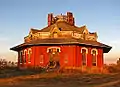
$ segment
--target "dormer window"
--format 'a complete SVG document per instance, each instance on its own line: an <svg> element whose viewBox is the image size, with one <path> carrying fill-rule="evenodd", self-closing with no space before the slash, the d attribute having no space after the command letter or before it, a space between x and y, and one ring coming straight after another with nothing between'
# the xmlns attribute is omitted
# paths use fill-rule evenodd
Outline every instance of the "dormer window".
<svg viewBox="0 0 120 87"><path fill-rule="evenodd" d="M54 38L57 38L58 37L57 32L54 32L53 35Z"/></svg>
<svg viewBox="0 0 120 87"><path fill-rule="evenodd" d="M83 34L83 38L85 41L86 37L86 34L84 32Z"/></svg>
<svg viewBox="0 0 120 87"><path fill-rule="evenodd" d="M63 29L59 28L60 31Z"/></svg>
<svg viewBox="0 0 120 87"><path fill-rule="evenodd" d="M53 34L56 34L58 32L53 32Z"/></svg>
<svg viewBox="0 0 120 87"><path fill-rule="evenodd" d="M29 38L31 39L29 40L32 40L32 36L31 33Z"/></svg>

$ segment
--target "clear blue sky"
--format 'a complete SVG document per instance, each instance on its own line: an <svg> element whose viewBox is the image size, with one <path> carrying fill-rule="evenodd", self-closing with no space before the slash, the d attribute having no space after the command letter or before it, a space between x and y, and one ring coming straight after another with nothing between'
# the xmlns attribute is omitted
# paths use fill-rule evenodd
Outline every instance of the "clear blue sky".
<svg viewBox="0 0 120 87"><path fill-rule="evenodd" d="M55 15L60 14L66 14L67 11L69 11L73 12L75 18L75 22L77 26L79 26L86 25L89 31L94 32L92 31L96 31L98 34L98 40L113 47L111 51L107 54L105 54L105 58L106 62L115 62L120 56L120 50L119 52L120 46L120 0L0 0L0 57L5 58L9 60L16 60L17 54L18 53L9 50L10 47L14 46L23 42L23 40L24 36L28 35L30 28L38 28L40 29L46 26L47 24L47 14L50 13L54 13Z"/></svg>

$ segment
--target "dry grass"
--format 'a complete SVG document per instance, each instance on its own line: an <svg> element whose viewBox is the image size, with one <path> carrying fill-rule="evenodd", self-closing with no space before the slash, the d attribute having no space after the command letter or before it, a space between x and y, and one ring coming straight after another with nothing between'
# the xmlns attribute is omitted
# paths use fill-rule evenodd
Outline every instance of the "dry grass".
<svg viewBox="0 0 120 87"><path fill-rule="evenodd" d="M0 87L114 87L114 85L116 85L115 87L119 87L120 79L120 75L118 74L65 74L49 73L43 73L39 74L30 75L20 76L14 77L3 79L5 78L0 79Z"/></svg>
<svg viewBox="0 0 120 87"><path fill-rule="evenodd" d="M71 73L67 74L69 73L61 73L63 74L59 73L60 74L53 72L55 73L51 72L47 73L43 72L40 70L34 71L36 70L22 70L24 71L19 70L16 68L6 68L8 69L1 70L0 73L0 87L119 87L120 83L120 74L118 70L117 73L101 74L91 74L76 73L75 75L75 72ZM113 70L117 68L115 66L114 64L114 68L109 68L112 66L106 66L105 69L109 71L109 69L115 71Z"/></svg>

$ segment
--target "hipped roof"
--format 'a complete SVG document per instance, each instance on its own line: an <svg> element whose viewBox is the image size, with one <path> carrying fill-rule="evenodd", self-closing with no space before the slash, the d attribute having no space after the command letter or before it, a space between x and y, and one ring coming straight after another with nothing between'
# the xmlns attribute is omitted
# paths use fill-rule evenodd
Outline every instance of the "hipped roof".
<svg viewBox="0 0 120 87"><path fill-rule="evenodd" d="M49 38L43 39L33 40L29 42L25 42L25 43L19 45L9 49L12 49L10 50L18 51L29 46L36 46L40 45L41 46L46 45L50 46L51 45L82 45L87 46L98 47L103 48L103 52L105 53L109 52L112 47L101 43L96 41L92 41L79 39L66 37L67 38ZM74 25L70 25L70 24L64 21L60 21L58 22L57 22L54 24L46 27L40 30L33 29L32 28L30 32L33 34L39 32L50 32L50 30L54 28L56 25L58 28L59 30L59 27L61 31L75 31L80 33L84 33L83 32L86 28L86 26L78 27Z"/></svg>
<svg viewBox="0 0 120 87"><path fill-rule="evenodd" d="M108 53L112 47L101 43L100 42L92 41L86 41L81 39L69 38L53 38L55 39L51 38L46 38L48 39L42 39L33 41L26 43L21 44L12 48L11 49L11 50L18 51L21 49L25 48L29 46L39 46L48 45L46 46L55 45L76 45L85 46L96 47L103 48L103 52L106 53Z"/></svg>
<svg viewBox="0 0 120 87"><path fill-rule="evenodd" d="M64 21L58 21L60 22L56 22L56 23L46 27L40 30L35 29L31 29L32 33L43 32L50 32L50 30L54 28L56 26L59 28L61 28L61 31L76 31L80 33L81 33L85 30L86 26L79 27L70 25L70 24Z"/></svg>

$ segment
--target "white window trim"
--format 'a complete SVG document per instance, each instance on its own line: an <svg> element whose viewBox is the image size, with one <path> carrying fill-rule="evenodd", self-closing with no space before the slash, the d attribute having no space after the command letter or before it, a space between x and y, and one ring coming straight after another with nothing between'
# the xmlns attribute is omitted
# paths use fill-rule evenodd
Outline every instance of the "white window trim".
<svg viewBox="0 0 120 87"><path fill-rule="evenodd" d="M81 52L82 54L82 50L85 49L86 50L86 54L88 54L88 49L86 47L82 47L81 50Z"/></svg>
<svg viewBox="0 0 120 87"><path fill-rule="evenodd" d="M81 53L82 55L82 50L85 49L86 51L86 65L83 65L83 60L82 62L82 66L87 66L87 59L88 49L86 47L82 47L81 49Z"/></svg>
<svg viewBox="0 0 120 87"><path fill-rule="evenodd" d="M28 49L25 49L23 54L24 56L24 60L26 60L27 50ZM24 64L27 64L25 63L28 61L24 62ZM25 56L25 54L26 54L26 55Z"/></svg>
<svg viewBox="0 0 120 87"><path fill-rule="evenodd" d="M91 54L93 54L92 51L96 51L96 67L97 65L97 60L98 50L95 48L94 47L91 51ZM92 61L92 63L93 63L93 62ZM93 65L92 64L92 66L93 66Z"/></svg>
<svg viewBox="0 0 120 87"><path fill-rule="evenodd" d="M47 53L49 53L49 49L54 49L52 48L59 49L59 52L61 52L61 51L60 47L48 47L47 49Z"/></svg>
<svg viewBox="0 0 120 87"><path fill-rule="evenodd" d="M28 50L28 54L27 52L29 58L29 54L30 56L31 58L32 51L32 49L30 47ZM30 61L27 62L30 63L31 63L31 59L30 57Z"/></svg>
<svg viewBox="0 0 120 87"><path fill-rule="evenodd" d="M20 51L20 54L19 61L21 65L23 63L22 59L23 61L23 51ZM21 54L22 52L22 56Z"/></svg>
<svg viewBox="0 0 120 87"><path fill-rule="evenodd" d="M91 55L93 50L96 51L96 55L98 55L98 50L95 48L94 47L91 51Z"/></svg>

